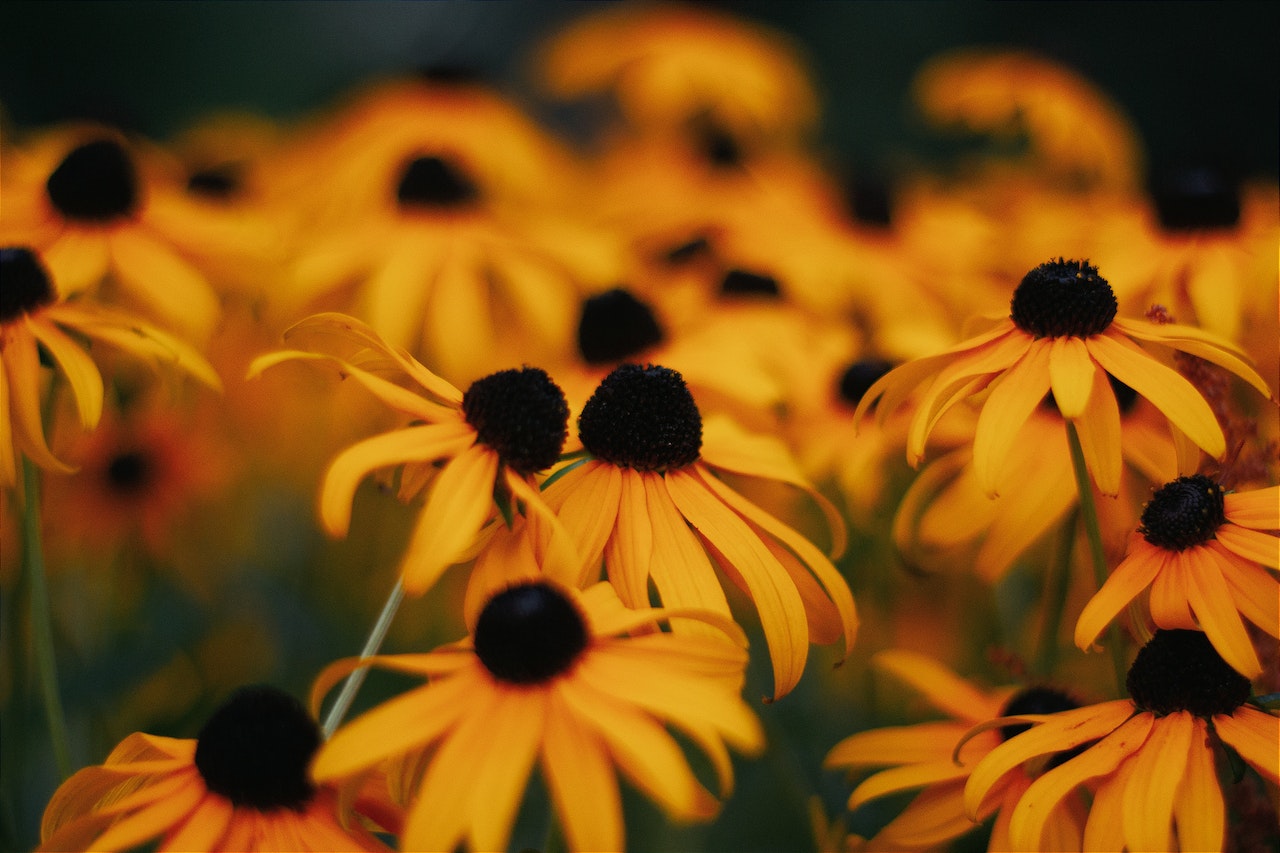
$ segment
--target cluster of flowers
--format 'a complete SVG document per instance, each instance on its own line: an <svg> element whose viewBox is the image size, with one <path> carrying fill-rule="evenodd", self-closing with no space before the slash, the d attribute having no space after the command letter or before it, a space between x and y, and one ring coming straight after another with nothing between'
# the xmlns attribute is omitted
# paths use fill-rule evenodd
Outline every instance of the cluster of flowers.
<svg viewBox="0 0 1280 853"><path fill-rule="evenodd" d="M1155 193L1144 182L1140 142L1119 109L1068 70L1019 52L944 55L921 72L913 96L933 127L1022 139L1022 150L901 176L891 190L824 165L813 139L821 106L796 51L776 34L700 8L620 6L582 18L539 48L532 82L547 102L585 104L573 144L550 134L515 97L447 68L375 83L295 127L246 116L218 116L160 147L99 123L17 132L5 127L0 262L0 468L6 532L23 540L21 565L4 582L33 590L29 641L42 672L53 674L44 558L75 532L102 550L109 519L137 526L125 547L166 554L184 505L235 500L228 479L293 481L318 497L319 526L335 541L397 506L411 507L389 599L364 651L316 675L307 706L286 690L258 684L227 692L192 740L136 733L58 787L44 810L41 849L286 850L505 850L536 764L569 849L622 850L628 837L618 773L676 822L711 821L734 788L734 760L766 749L765 727L746 701L749 634L761 633L775 702L798 688L814 645L832 645L919 691L951 720L865 729L828 748L826 768L879 769L853 788L849 808L916 791L909 804L851 832L815 807L814 842L825 849L938 848L985 825L991 849L1215 850L1276 818L1280 723L1274 707L1280 622L1276 299L1277 186L1218 183L1205 171ZM907 612L854 606L862 571L917 586L877 541L923 578L968 576L991 589L1020 570L1036 576L1042 615L1035 668L1010 666L1018 684L985 690L951 671L945 627L913 635ZM432 651L378 653L401 602L436 597L466 635ZM369 667L426 680L345 721ZM1062 660L1061 626L1081 650L1109 649L1117 683L1095 677L1097 655ZM233 448L199 444L216 423L245 440ZM137 359L182 378L161 395ZM969 614L933 600L960 633ZM56 742L59 690L45 692ZM1232 794L1252 785L1271 810Z"/></svg>

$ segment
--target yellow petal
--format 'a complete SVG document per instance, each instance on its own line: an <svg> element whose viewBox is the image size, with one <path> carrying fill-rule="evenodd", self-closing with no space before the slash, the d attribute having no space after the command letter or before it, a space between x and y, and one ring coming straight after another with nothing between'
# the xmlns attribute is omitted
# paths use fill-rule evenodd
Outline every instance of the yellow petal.
<svg viewBox="0 0 1280 853"><path fill-rule="evenodd" d="M1021 481L1010 487L1006 487L997 502L998 510L974 559L974 565L980 576L990 583L998 582L1017 558L1050 530L1060 527L1076 504L1076 493L1066 469L1060 476L1050 472L1059 465L1065 469L1065 453L1042 454L1040 464L1029 465Z"/></svg>
<svg viewBox="0 0 1280 853"><path fill-rule="evenodd" d="M1275 577L1257 565L1229 554L1221 554L1225 565L1223 575L1232 589L1236 606L1244 617L1272 636L1280 639L1280 584Z"/></svg>
<svg viewBox="0 0 1280 853"><path fill-rule="evenodd" d="M414 426L365 439L345 449L335 457L326 470L320 492L320 516L325 529L333 537L344 537L348 532L353 500L360 481L370 473L380 468L407 463L424 462L455 456L476 442L475 430L463 420L445 423Z"/></svg>
<svg viewBox="0 0 1280 853"><path fill-rule="evenodd" d="M447 255L440 259L428 299L425 321L424 348L444 373L454 376L471 376L487 371L492 354L501 351L500 341L493 323L495 304L486 273L473 248L455 243ZM465 328L466 334L457 333Z"/></svg>
<svg viewBox="0 0 1280 853"><path fill-rule="evenodd" d="M378 337L400 346L414 347L422 332L426 304L433 285L435 260L431 246L419 240L407 239L394 241L374 262L374 267L364 281L361 294L362 316L368 319L370 329L378 329Z"/></svg>
<svg viewBox="0 0 1280 853"><path fill-rule="evenodd" d="M555 510L575 541L582 563L582 572L579 585L586 585L598 576L604 549L617 521L621 501L622 479L621 469L605 462L590 460L551 485L544 493L547 502Z"/></svg>
<svg viewBox="0 0 1280 853"><path fill-rule="evenodd" d="M55 241L40 253L60 294L64 297L95 288L102 283L107 274L110 263L109 239L106 232L99 229L64 229Z"/></svg>
<svg viewBox="0 0 1280 853"><path fill-rule="evenodd" d="M1270 399L1274 395L1266 382L1252 367L1245 352L1226 339L1195 327L1177 324L1157 324L1129 319L1116 318L1113 327L1135 338L1161 343L1204 359L1225 369L1240 377Z"/></svg>
<svg viewBox="0 0 1280 853"><path fill-rule="evenodd" d="M949 841L972 831L975 825L962 811L963 783L943 783L924 790L901 812L868 841L867 849L919 850L941 848Z"/></svg>
<svg viewBox="0 0 1280 853"><path fill-rule="evenodd" d="M606 750L598 735L589 728L574 725L569 709L556 690L551 693L542 752L542 769L570 850L622 851L624 839L623 820L618 784Z"/></svg>
<svg viewBox="0 0 1280 853"><path fill-rule="evenodd" d="M75 342L52 323L27 316L25 320L35 338L44 345L69 382L82 429L89 430L95 428L101 416L104 392L102 379L94 362Z"/></svg>
<svg viewBox="0 0 1280 853"><path fill-rule="evenodd" d="M1280 568L1280 539L1273 533L1255 530L1230 524L1218 526L1215 535L1217 544L1228 551L1242 558L1273 569Z"/></svg>
<svg viewBox="0 0 1280 853"><path fill-rule="evenodd" d="M61 303L48 309L48 317L61 326L72 329L92 339L112 346L161 368L178 370L213 389L221 389L222 382L215 369L196 348L181 338L139 320L131 314L115 311L93 304Z"/></svg>
<svg viewBox="0 0 1280 853"><path fill-rule="evenodd" d="M1073 422L1087 468L1099 491L1108 496L1115 496L1119 491L1124 458L1122 443L1122 421L1117 401L1104 371L1096 370L1093 377L1094 387L1082 416Z"/></svg>
<svg viewBox="0 0 1280 853"><path fill-rule="evenodd" d="M870 801L884 796L943 783L966 779L969 775L970 768L954 763L948 757L943 760L909 764L880 771L867 778L854 789L848 801L848 809L853 810Z"/></svg>
<svg viewBox="0 0 1280 853"><path fill-rule="evenodd" d="M17 457L12 428L10 394L8 368L2 351L0 351L0 489L15 488L19 482Z"/></svg>
<svg viewBox="0 0 1280 853"><path fill-rule="evenodd" d="M542 742L548 705L546 691L504 688L498 691L499 701L491 710L486 721L489 748L474 757L470 766L469 787L478 794L471 798L469 815L471 846L477 851L506 849L518 807Z"/></svg>
<svg viewBox="0 0 1280 853"><path fill-rule="evenodd" d="M1094 374L1098 372L1089 356L1088 349L1083 340L1073 336L1052 339L1049 356L1049 373L1051 389L1058 409L1064 418L1075 419L1082 415L1091 395L1096 389Z"/></svg>
<svg viewBox="0 0 1280 853"><path fill-rule="evenodd" d="M847 737L835 745L825 757L823 766L827 768L853 768L910 764L950 760L956 746L971 727L968 723L932 722L905 726L894 726L863 731ZM992 743L987 743L988 751Z"/></svg>
<svg viewBox="0 0 1280 853"><path fill-rule="evenodd" d="M446 568L459 560L470 547L487 520L494 513L493 490L499 464L497 454L485 445L477 444L464 451L445 465L436 478L424 507L417 520L400 568L406 595L420 595L431 587Z"/></svg>
<svg viewBox="0 0 1280 853"><path fill-rule="evenodd" d="M988 497L994 497L1011 446L1032 412L1039 406L1049 389L1049 365L1051 345L1047 340L1034 343L1017 363L1001 376L982 407L975 430L973 445L973 466Z"/></svg>
<svg viewBox="0 0 1280 853"><path fill-rule="evenodd" d="M220 312L219 301L207 279L172 248L144 230L133 228L115 229L109 239L113 269L121 285L160 314L166 323L189 331L199 339L213 330Z"/></svg>
<svg viewBox="0 0 1280 853"><path fill-rule="evenodd" d="M1165 565L1165 552L1143 541L1136 541L1132 550L1085 605L1078 618L1075 629L1075 644L1087 652L1110 623L1123 608L1153 582Z"/></svg>
<svg viewBox="0 0 1280 853"><path fill-rule="evenodd" d="M1214 753L1205 721L1193 716L1194 729L1189 748L1184 777L1175 800L1173 816L1180 849L1188 851L1211 851L1222 850L1226 837L1224 800L1215 765Z"/></svg>
<svg viewBox="0 0 1280 853"><path fill-rule="evenodd" d="M1280 741L1280 718L1248 706L1241 706L1230 715L1214 715L1213 720L1215 730L1222 740L1233 748L1254 768L1274 785L1280 782L1280 751L1275 747Z"/></svg>
<svg viewBox="0 0 1280 853"><path fill-rule="evenodd" d="M1123 825L1123 793L1133 773L1134 761L1121 762L1117 770L1099 782L1094 797L1085 826L1082 849L1088 851L1120 851L1124 849L1125 839Z"/></svg>
<svg viewBox="0 0 1280 853"><path fill-rule="evenodd" d="M1232 668L1252 681L1262 673L1262 666L1234 602L1234 597L1223 576L1224 561L1214 558L1212 549L1200 548L1180 552L1177 557L1184 562L1188 602L1206 636L1221 656ZM1190 565L1193 552L1206 552L1207 559L1196 560L1196 565Z"/></svg>
<svg viewBox="0 0 1280 853"><path fill-rule="evenodd" d="M631 608L647 607L649 603L649 576L654 553L654 538L650 518L652 513L647 506L646 487L645 482L652 474L624 468L621 472L621 491L619 509L613 533L608 542L605 555L606 569L610 580L624 604ZM682 605L687 602L670 602Z"/></svg>
<svg viewBox="0 0 1280 853"><path fill-rule="evenodd" d="M1155 405L1171 423L1208 454L1218 459L1225 450L1225 439L1212 410L1199 391L1178 372L1162 364L1127 338L1110 331L1087 339L1089 350L1095 361L1109 373Z"/></svg>
<svg viewBox="0 0 1280 853"><path fill-rule="evenodd" d="M91 850L128 850L160 837L180 822L200 801L207 791L194 770L183 777L184 784L166 796L160 798L119 819L94 842Z"/></svg>
<svg viewBox="0 0 1280 853"><path fill-rule="evenodd" d="M41 372L35 339L28 327L24 324L10 327L5 345L3 366L7 373L10 408L5 415L11 419L15 444L36 466L61 473L72 473L76 468L59 460L49 448L45 437L41 414L42 405Z"/></svg>
<svg viewBox="0 0 1280 853"><path fill-rule="evenodd" d="M1232 492L1224 496L1224 512L1227 520L1234 524L1249 528L1274 531L1280 529L1280 485L1246 492Z"/></svg>
<svg viewBox="0 0 1280 853"><path fill-rule="evenodd" d="M1172 850L1172 816L1176 795L1182 782L1195 727L1190 712L1176 711L1156 721L1146 742L1132 759L1136 764L1123 795L1123 825L1128 849L1136 851L1155 851ZM1204 743L1195 748L1206 749Z"/></svg>
<svg viewBox="0 0 1280 853"><path fill-rule="evenodd" d="M310 692L309 705L314 712L318 712L324 698L333 687L357 669L373 666L424 677L444 675L475 664L474 655L469 648L462 648L458 643L433 652L416 654L378 655L346 658L332 663L324 668L314 681Z"/></svg>

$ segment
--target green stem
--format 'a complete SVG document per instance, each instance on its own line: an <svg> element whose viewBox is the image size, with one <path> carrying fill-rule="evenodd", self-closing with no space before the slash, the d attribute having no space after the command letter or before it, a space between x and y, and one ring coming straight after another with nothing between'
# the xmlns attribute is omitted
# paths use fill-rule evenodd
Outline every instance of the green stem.
<svg viewBox="0 0 1280 853"><path fill-rule="evenodd" d="M365 643L360 655L362 661L377 654L388 632L394 617L404 597L403 581L398 578ZM326 738L331 736L345 717L354 699L368 672L368 666L362 665L348 676L339 695L325 718L322 728Z"/></svg>
<svg viewBox="0 0 1280 853"><path fill-rule="evenodd" d="M1076 528L1079 510L1070 513L1064 522L1056 561L1051 565L1056 574L1051 578L1052 586L1045 600L1045 613L1039 648L1036 659L1038 672L1046 677L1052 674L1057 662L1058 637L1070 587Z"/></svg>
<svg viewBox="0 0 1280 853"><path fill-rule="evenodd" d="M1066 427L1073 468L1078 492L1080 511L1088 541L1096 586L1100 589L1107 580L1109 573L1091 481L1080 440L1072 421L1066 420ZM1113 620L1107 631L1106 644L1111 656L1119 695L1126 695L1126 685L1127 664L1118 626Z"/></svg>
<svg viewBox="0 0 1280 853"><path fill-rule="evenodd" d="M40 689L43 699L55 762L61 778L66 780L73 772L66 719L61 702L52 627L51 607L45 572L40 511L40 480L38 468L23 455L23 553L22 568L28 585L33 649Z"/></svg>

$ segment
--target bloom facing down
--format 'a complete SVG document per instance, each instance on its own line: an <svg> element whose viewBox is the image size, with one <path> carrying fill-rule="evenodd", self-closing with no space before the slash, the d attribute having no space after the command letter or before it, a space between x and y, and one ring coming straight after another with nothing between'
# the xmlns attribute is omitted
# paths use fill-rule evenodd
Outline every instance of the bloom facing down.
<svg viewBox="0 0 1280 853"><path fill-rule="evenodd" d="M780 442L744 433L727 420L709 421L705 430L699 410L680 374L666 367L623 364L602 381L579 415L579 436L587 455L554 473L544 495L577 546L581 560L580 586L593 580L603 559L609 578L628 607L648 606L650 580L665 606L706 609L730 618L729 604L712 565L717 565L755 603L773 663L774 697L785 695L799 680L807 658L809 642L831 643L845 637L845 655L851 650L857 626L854 601L848 585L827 556L801 534L745 498L717 476L715 470L784 482L810 491L826 512L838 540L844 535L843 524L832 507L809 486ZM675 629L702 630L698 625L681 621Z"/></svg>
<svg viewBox="0 0 1280 853"><path fill-rule="evenodd" d="M1076 645L1087 650L1121 609L1148 587L1151 618L1159 628L1201 629L1218 652L1237 672L1252 680L1262 674L1262 666L1242 620L1242 616L1272 636L1280 639L1280 583L1272 572L1280 568L1280 485L1248 492L1225 492L1221 486L1202 474L1177 479L1159 488L1143 510L1140 527L1132 536L1128 555L1083 609L1076 624Z"/></svg>
<svg viewBox="0 0 1280 853"><path fill-rule="evenodd" d="M1215 761L1224 743L1273 786L1280 780L1280 719L1248 704L1250 684L1221 659L1201 631L1161 630L1144 646L1131 666L1126 684L1131 698L1040 716L1033 727L1001 744L976 765L965 789L965 811L974 816L993 788L1008 774L1035 758L1084 746L1077 754L1036 778L1011 811L1009 850L1049 850L1044 830L1066 798L1083 785L1094 791L1083 838L1085 850L1222 851L1226 835L1226 807Z"/></svg>
<svg viewBox="0 0 1280 853"><path fill-rule="evenodd" d="M325 529L333 536L344 536L349 527L352 501L359 482L373 470L403 465L399 496L408 501L434 480L404 558L401 575L407 594L420 594L432 585L444 569L461 559L497 508L507 513L516 499L531 513L544 507L532 476L556 462L567 435L568 408L563 394L546 373L536 368L500 371L475 381L464 393L428 370L400 348L388 345L372 329L351 317L331 313L312 316L289 329L284 338L308 349L282 351L261 356L250 366L250 376L281 362L300 359L334 363L342 376L354 378L393 410L413 420L410 425L361 441L340 453L328 467L321 490L320 513ZM378 374L389 373L406 377L423 390L412 391ZM438 472L434 463L447 460Z"/></svg>
<svg viewBox="0 0 1280 853"><path fill-rule="evenodd" d="M349 671L366 662L433 679L430 683L386 702L338 730L317 756L312 775L322 783L360 776L386 759L394 759L387 778L413 790L401 843L403 850L454 850L462 841L475 850L504 850L533 761L538 760L570 848L577 850L623 850L625 837L615 766L676 820L708 819L718 807L715 798L698 782L664 724L674 726L708 754L716 770L723 796L732 787L732 768L726 744L751 754L763 748L761 726L739 695L747 656L741 631L730 621L687 610L626 609L608 583L581 592L543 579L520 581L491 597L479 613L469 638L433 652L340 661L323 673L312 691L315 700ZM631 637L622 635L676 616L707 619L734 637L653 632ZM425 750L435 747L419 781L414 775Z"/></svg>
<svg viewBox="0 0 1280 853"><path fill-rule="evenodd" d="M917 689L932 705L948 714L950 720L870 730L854 734L833 747L823 763L828 768L886 767L862 781L852 792L848 804L850 811L880 797L921 789L911 803L867 841L866 849L915 850L938 847L976 828L963 809L963 788L976 763L1019 729L1015 726L982 731L965 742L957 761L956 749L969 731L993 718L1073 708L1077 704L1059 690L1046 687L979 689L928 657L904 650L890 650L875 655L874 664ZM1032 776L1021 770L1001 781L1000 791L987 796L975 818L980 821L997 814L989 850L1008 850L1008 809L1027 788ZM1079 841L1083 823L1069 815L1056 826L1063 839Z"/></svg>
<svg viewBox="0 0 1280 853"><path fill-rule="evenodd" d="M1191 327L1117 318L1117 300L1108 282L1088 262L1062 259L1040 265L1027 274L1013 294L1010 316L996 321L988 330L939 354L904 364L877 382L863 398L858 415L877 403L882 414L898 407L915 387L933 377L920 399L906 447L910 463L918 465L935 422L952 406L988 388L974 434L974 469L988 494L994 493L1004 459L1023 422L1051 390L1060 413L1077 428L1087 464L1098 490L1113 496L1118 490L1122 463L1119 408L1108 376L1128 386L1161 410L1175 431L1215 458L1225 453L1225 437L1209 405L1193 384L1139 345L1140 341L1198 356L1238 375L1270 398L1271 393L1244 353L1228 342Z"/></svg>
<svg viewBox="0 0 1280 853"><path fill-rule="evenodd" d="M102 376L92 358L71 335L81 336L158 364L172 364L211 387L220 387L220 380L208 362L189 345L129 315L83 299L65 300L39 254L24 246L0 247L0 276L4 284L0 296L0 487L14 486L18 481L18 453L23 454L39 467L65 473L73 469L57 457L47 444L41 412L41 349L48 353L55 367L69 384L82 430L93 430L101 416L104 392Z"/></svg>
<svg viewBox="0 0 1280 853"><path fill-rule="evenodd" d="M240 689L210 717L195 740L132 734L120 743L103 764L81 770L66 781L53 796L43 817L41 850L128 850L153 842L163 851L375 851L388 849L356 819L339 816L337 789L313 784L306 775L309 762L321 742L319 728L296 699L273 688L260 686Z"/></svg>

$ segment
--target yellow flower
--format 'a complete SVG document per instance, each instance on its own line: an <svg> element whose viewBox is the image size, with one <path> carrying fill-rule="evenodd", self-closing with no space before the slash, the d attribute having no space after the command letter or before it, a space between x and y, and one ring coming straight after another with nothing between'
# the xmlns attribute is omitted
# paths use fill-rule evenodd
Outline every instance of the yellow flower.
<svg viewBox="0 0 1280 853"><path fill-rule="evenodd" d="M571 850L621 851L625 839L616 768L676 820L708 820L718 807L715 797L697 781L666 725L678 730L707 753L717 773L722 796L730 794L733 777L727 746L752 755L764 746L759 723L739 695L746 661L745 638L733 622L691 610L627 609L607 583L580 592L543 577L515 583L491 597L480 612L468 638L427 654L408 654L338 662L321 674L312 692L316 700L353 668L369 663L432 679L428 684L386 702L339 729L318 754L312 773L321 784L356 777L392 758L388 778L412 796L401 842L403 850L454 850L461 842L478 851L505 850L517 809L534 762L538 760ZM704 636L659 631L625 636L675 617L711 620L716 633Z"/></svg>
<svg viewBox="0 0 1280 853"><path fill-rule="evenodd" d="M321 740L319 728L294 697L261 685L239 690L209 718L196 739L177 739L136 733L124 739L101 765L83 769L64 782L49 801L43 820L41 850L128 850L155 842L161 851L259 851L267 853L290 851L379 851L389 849L356 819L338 812L338 789L310 782L307 767Z"/></svg>
<svg viewBox="0 0 1280 853"><path fill-rule="evenodd" d="M1131 538L1128 554L1084 608L1076 624L1075 641L1082 649L1089 649L1113 618L1133 599L1148 588L1151 619L1159 628L1201 629L1220 655L1238 672L1252 680L1264 672L1241 616L1272 636L1280 639L1280 583L1274 574L1280 567L1280 485L1246 492L1228 492L1204 474L1179 478L1158 488L1142 512L1141 525Z"/></svg>
<svg viewBox="0 0 1280 853"><path fill-rule="evenodd" d="M875 729L854 734L833 747L825 759L824 767L857 769L887 766L862 781L852 792L847 807L852 811L880 797L921 789L909 805L866 841L866 850L915 850L938 847L976 828L975 824L997 815L988 850L995 851L1015 849L1008 845L1009 810L1034 778L1027 772L1010 773L971 816L965 814L963 802L965 784L978 762L1018 730L1013 725L999 731L987 727L965 741L966 734L992 719L1076 707L1076 703L1062 692L1048 687L979 689L929 657L912 652L893 650L877 654L872 663L919 691L932 705L947 714L950 720ZM1054 825L1063 842L1079 841L1082 823L1068 816Z"/></svg>
<svg viewBox="0 0 1280 853"><path fill-rule="evenodd" d="M56 368L69 384L82 431L93 430L101 417L104 391L102 378L95 363L74 336L81 336L159 365L173 365L213 388L221 387L219 377L201 355L188 344L133 317L85 299L67 300L39 254L24 246L0 247L0 276L4 276L0 300L0 487L13 487L18 481L17 453L21 453L41 468L67 473L75 469L58 458L48 446L41 414L42 385L40 348L47 352Z"/></svg>
<svg viewBox="0 0 1280 853"><path fill-rule="evenodd" d="M530 367L501 371L472 382L465 394L428 370L402 349L389 345L368 326L348 316L330 313L310 316L286 331L285 340L302 348L262 355L250 367L251 377L281 362L296 360L326 362L373 393L384 404L410 422L405 426L361 441L341 452L328 466L320 492L320 517L328 534L343 537L349 529L352 500L361 479L374 470L403 465L398 496L406 502L425 489L430 491L402 561L401 576L407 594L423 594L448 566L462 559L497 508L509 513L514 500L522 503L526 512L549 514L540 496L533 476L556 463L567 434L568 408L563 393L543 370ZM385 377L386 373L420 388L413 391Z"/></svg>
<svg viewBox="0 0 1280 853"><path fill-rule="evenodd" d="M67 295L111 287L162 322L198 340L213 331L220 311L219 300L207 278L181 244L201 222L187 199L179 171L163 154L112 129L94 125L75 125L48 130L29 143L5 150L4 203L0 216L0 245L28 245L41 253L57 285Z"/></svg>
<svg viewBox="0 0 1280 853"><path fill-rule="evenodd" d="M1072 749L1076 754L1037 777L1011 810L1008 850L1057 849L1044 827L1078 788L1086 787L1094 793L1083 835L1083 850L1222 851L1226 837L1225 805L1216 763L1225 743L1273 786L1280 780L1280 719L1248 704L1250 684L1223 661L1200 631L1161 630L1145 645L1130 668L1127 685L1131 698L1025 719L1035 723L1034 727L1009 739L987 754L974 768L965 789L965 811L976 818L981 805L1011 772L1019 772L1026 762Z"/></svg>
<svg viewBox="0 0 1280 853"><path fill-rule="evenodd" d="M606 377L581 412L577 429L587 455L552 473L544 495L577 545L581 560L580 586L592 580L604 559L609 578L628 607L647 606L651 581L665 606L703 608L729 618L729 606L714 565L750 597L758 610L773 664L775 698L787 694L801 678L810 642L832 643L844 635L846 655L851 649L858 623L852 593L831 560L807 538L734 490L717 472L782 482L807 490L825 511L837 540L835 551L843 550L844 526L835 509L809 486L782 443L773 437L749 435L725 418L704 422L679 372L664 367L623 364Z"/></svg>
<svg viewBox="0 0 1280 853"><path fill-rule="evenodd" d="M1051 390L1060 413L1076 427L1090 472L1099 490L1110 496L1118 492L1122 464L1120 414L1109 376L1130 387L1163 413L1176 432L1215 458L1226 451L1224 435L1208 403L1193 384L1137 342L1196 355L1229 370L1270 397L1266 383L1248 363L1248 357L1234 345L1191 327L1117 318L1117 301L1107 281L1087 262L1060 259L1033 268L1014 292L1009 317L991 320L987 330L943 352L902 365L871 386L859 407L859 416L877 403L882 414L895 409L920 383L933 379L920 398L907 443L908 460L915 466L922 458L928 436L940 416L957 403L986 390L974 434L974 467L985 493L994 495L1006 457L1023 423Z"/></svg>

